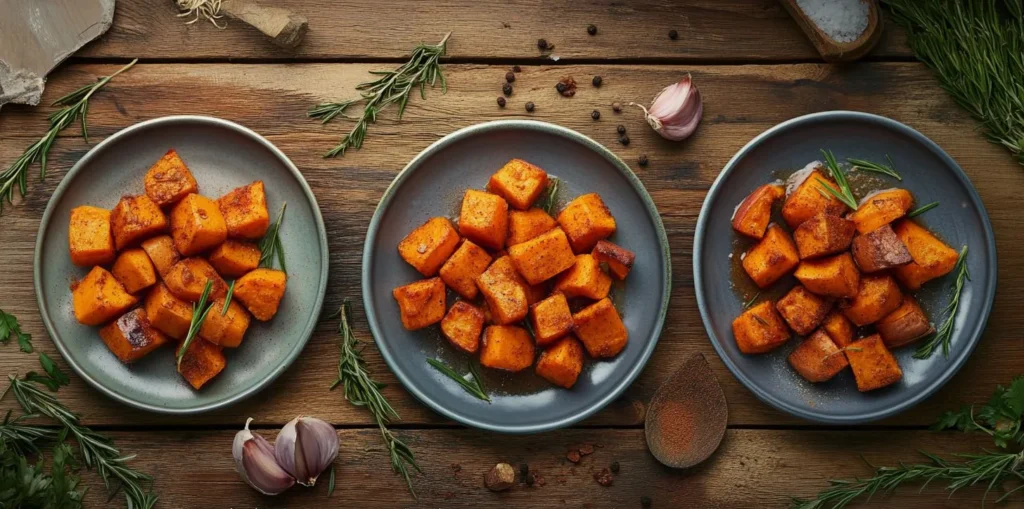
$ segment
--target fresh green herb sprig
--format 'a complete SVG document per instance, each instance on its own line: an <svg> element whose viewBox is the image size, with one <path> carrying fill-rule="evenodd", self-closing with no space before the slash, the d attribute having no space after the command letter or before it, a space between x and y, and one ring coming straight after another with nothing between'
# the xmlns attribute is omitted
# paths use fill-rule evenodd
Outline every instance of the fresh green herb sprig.
<svg viewBox="0 0 1024 509"><path fill-rule="evenodd" d="M837 190L824 180L819 178L818 181L820 185L818 188L819 193L827 197L830 194L853 210L857 210L858 206L857 200L854 196L844 173L839 167L833 154L830 150L821 149L824 159L825 157L826 166L832 179L835 181L839 189Z"/></svg>
<svg viewBox="0 0 1024 509"><path fill-rule="evenodd" d="M58 436L58 430L51 428L22 424L21 421L38 417L31 414L24 414L11 419L12 411L9 409L0 425L0 446L11 449L21 455L39 452L39 442L56 440Z"/></svg>
<svg viewBox="0 0 1024 509"><path fill-rule="evenodd" d="M1007 388L998 385L989 401L976 412L974 406L964 406L960 410L944 413L932 428L936 430L953 429L965 432L980 431L990 435L998 447L1003 448L1024 444L1024 428L1021 421L1024 416L1024 377L1017 376Z"/></svg>
<svg viewBox="0 0 1024 509"><path fill-rule="evenodd" d="M17 339L21 352L30 353L34 350L31 341L31 335L21 331L20 324L15 316L7 313L0 309L0 344L6 344L10 341L12 334Z"/></svg>
<svg viewBox="0 0 1024 509"><path fill-rule="evenodd" d="M36 162L40 162L40 180L45 179L48 153L57 137L58 133L76 121L80 121L82 136L88 143L87 118L89 102L92 95L116 76L130 69L137 61L137 59L109 76L100 78L97 82L82 87L56 100L52 105L62 107L48 117L50 128L42 137L23 152L19 158L0 174L0 214L2 214L4 202L12 203L16 189L23 198L27 192L28 172L29 167Z"/></svg>
<svg viewBox="0 0 1024 509"><path fill-rule="evenodd" d="M908 218L912 218L920 215L939 206L939 202L935 201L921 206L907 213L906 216Z"/></svg>
<svg viewBox="0 0 1024 509"><path fill-rule="evenodd" d="M187 350L197 336L201 327L212 307L212 303L208 305L207 302L211 293L213 281L208 279L200 298L197 303L193 303L192 310L192 319L186 336L176 353L176 360L178 369Z"/></svg>
<svg viewBox="0 0 1024 509"><path fill-rule="evenodd" d="M271 224L264 236L259 243L259 248L261 251L261 257L259 263L259 267L273 268L276 260L282 271L287 273L284 255L283 245L280 239L280 228L283 221L287 203L283 203L280 212L276 221Z"/></svg>
<svg viewBox="0 0 1024 509"><path fill-rule="evenodd" d="M42 459L37 455L37 463L31 465L26 456L0 442L0 506L15 508L81 509L85 489L79 489L80 478L76 473L80 466L67 443L61 443L54 447L52 461L49 472L45 471Z"/></svg>
<svg viewBox="0 0 1024 509"><path fill-rule="evenodd" d="M361 92L361 97L341 102L319 104L308 112L308 116L319 120L325 124L339 116L355 121L352 130L344 136L339 144L327 153L324 157L333 157L344 154L348 148L360 149L363 144L368 126L376 122L378 114L389 105L396 104L398 108L397 117L401 119L413 90L418 88L422 99L426 100L426 86L434 87L438 81L444 94L447 90L446 80L441 69L440 58L446 54L446 44L452 32L448 32L438 44L434 45L421 44L415 47L408 62L392 71L374 71L370 74L382 76L377 80L360 84L355 88ZM357 117L345 116L346 109L357 104L362 104L363 110Z"/></svg>
<svg viewBox="0 0 1024 509"><path fill-rule="evenodd" d="M760 296L762 292L758 291L747 301L744 303L743 308L745 310L751 307L757 300Z"/></svg>
<svg viewBox="0 0 1024 509"><path fill-rule="evenodd" d="M385 385L372 379L367 371L359 341L354 335L350 323L351 310L349 301L345 300L339 312L340 354L337 379L331 386L332 391L340 385L343 389L345 399L353 405L366 408L378 426L389 453L393 472L403 477L411 494L417 499L411 480L410 466L418 472L422 473L410 448L394 436L387 426L394 420L400 419L398 414L379 390Z"/></svg>
<svg viewBox="0 0 1024 509"><path fill-rule="evenodd" d="M889 164L886 165L861 159L851 158L847 158L847 161L856 169L886 175L902 182L902 178L895 169L895 165L887 153L885 157Z"/></svg>
<svg viewBox="0 0 1024 509"><path fill-rule="evenodd" d="M959 307L962 290L966 282L971 280L966 261L968 250L966 244L960 252L959 256L953 271L956 275L953 291L947 306L943 309L943 313L946 317L939 327L914 353L913 357L917 359L925 359L930 357L941 344L944 357L948 358L957 312Z"/></svg>
<svg viewBox="0 0 1024 509"><path fill-rule="evenodd" d="M479 399L490 403L491 401L484 387L479 373L474 364L470 362L470 379L466 378L444 363L436 359L428 358L427 363L440 372L457 383L469 394Z"/></svg>
<svg viewBox="0 0 1024 509"><path fill-rule="evenodd" d="M25 379L45 386L51 391L56 392L62 386L70 384L70 379L60 370L52 359L44 353L40 352L39 357L40 363L44 371L43 375L34 371L30 371L25 374Z"/></svg>
<svg viewBox="0 0 1024 509"><path fill-rule="evenodd" d="M221 311L221 316L226 315L230 307L236 282L236 280L232 280L230 283L226 293L224 306Z"/></svg>
<svg viewBox="0 0 1024 509"><path fill-rule="evenodd" d="M537 203L537 207L545 211L549 215L553 216L556 211L560 183L560 179L553 177L549 178L549 184L545 191Z"/></svg>

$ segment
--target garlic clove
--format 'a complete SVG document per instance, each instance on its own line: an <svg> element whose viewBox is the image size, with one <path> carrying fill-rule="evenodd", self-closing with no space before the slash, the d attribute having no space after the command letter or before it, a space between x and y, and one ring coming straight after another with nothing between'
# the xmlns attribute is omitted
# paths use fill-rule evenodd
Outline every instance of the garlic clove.
<svg viewBox="0 0 1024 509"><path fill-rule="evenodd" d="M278 464L275 457L275 451L268 441L260 435L252 433L249 429L249 425L253 419L248 417L244 428L235 435L232 451L236 465L236 469L244 481L258 491L266 495L276 495L290 488L295 483L295 479Z"/></svg>
<svg viewBox="0 0 1024 509"><path fill-rule="evenodd" d="M684 139L693 134L702 117L703 112L702 97L691 76L687 75L677 83L667 86L656 95L649 109L639 104L632 103L645 111L645 118L650 126L663 137L670 140L677 141Z"/></svg>
<svg viewBox="0 0 1024 509"><path fill-rule="evenodd" d="M275 457L283 469L294 477L298 483L307 486L314 486L319 475L331 466L338 453L339 445L337 434L333 426L317 418L300 416L292 420L283 427L276 440L274 450Z"/></svg>

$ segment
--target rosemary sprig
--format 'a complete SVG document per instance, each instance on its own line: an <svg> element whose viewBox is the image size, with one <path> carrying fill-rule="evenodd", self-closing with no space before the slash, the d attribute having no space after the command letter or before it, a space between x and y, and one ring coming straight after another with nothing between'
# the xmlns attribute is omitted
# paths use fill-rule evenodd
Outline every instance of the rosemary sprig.
<svg viewBox="0 0 1024 509"><path fill-rule="evenodd" d="M227 290L225 298L225 303L221 311L221 316L226 315L230 307L230 305L233 295L236 280L232 280Z"/></svg>
<svg viewBox="0 0 1024 509"><path fill-rule="evenodd" d="M197 303L193 303L192 310L192 318L188 332L184 340L176 353L176 360L179 371L181 362L189 346L198 335L201 326L212 307L212 303L208 305L207 304L212 288L213 281L208 279L200 298Z"/></svg>
<svg viewBox="0 0 1024 509"><path fill-rule="evenodd" d="M885 155L886 159L889 163L889 165L885 165L861 159L851 158L847 158L847 160L855 169L887 175L900 181L902 181L902 177L896 172L894 164L888 154Z"/></svg>
<svg viewBox="0 0 1024 509"><path fill-rule="evenodd" d="M16 338L22 352L30 353L34 350L31 341L31 335L21 331L20 324L15 316L7 313L0 309L0 343L5 345L10 341L12 333ZM3 201L0 201L1 206Z"/></svg>
<svg viewBox="0 0 1024 509"><path fill-rule="evenodd" d="M433 88L439 80L443 94L447 91L446 80L442 72L439 60L446 52L446 43L451 35L449 31L437 45L421 44L415 47L408 62L392 71L374 71L370 74L382 76L377 80L360 84L355 88L361 92L361 97L341 102L318 104L307 113L309 117L321 120L324 125L338 116L356 121L352 129L339 143L323 157L333 157L344 154L348 148L360 149L363 144L368 126L376 122L378 114L389 105L396 104L398 108L397 119L401 119L412 91L418 88L422 99L426 99L426 84ZM345 110L356 104L363 104L363 110L357 117L345 116Z"/></svg>
<svg viewBox="0 0 1024 509"><path fill-rule="evenodd" d="M467 393L479 399L487 402L491 401L482 384L482 382L472 363L470 363L471 379L467 379L449 366L442 362L436 359L428 358L427 363L462 387Z"/></svg>
<svg viewBox="0 0 1024 509"><path fill-rule="evenodd" d="M749 300L744 303L743 308L745 310L751 307L761 295L761 291L757 291Z"/></svg>
<svg viewBox="0 0 1024 509"><path fill-rule="evenodd" d="M279 234L287 204L283 203L280 212L276 221L271 224L264 236L259 243L259 247L261 251L261 256L259 264L260 267L273 268L275 259L283 272L287 272L285 263L283 246Z"/></svg>
<svg viewBox="0 0 1024 509"><path fill-rule="evenodd" d="M947 316L939 327L914 353L913 357L917 359L925 359L931 356L936 348L941 344L944 357L948 358L957 313L963 288L966 282L971 280L966 262L968 248L965 244L960 253L954 269L956 276L954 288L949 304L942 311Z"/></svg>
<svg viewBox="0 0 1024 509"><path fill-rule="evenodd" d="M913 210L907 213L906 216L908 218L912 218L922 214L930 210L939 206L939 202L935 201L924 205Z"/></svg>
<svg viewBox="0 0 1024 509"><path fill-rule="evenodd" d="M549 185L537 203L537 207L545 211L549 215L554 215L557 203L560 181L558 178L552 177L549 180Z"/></svg>
<svg viewBox="0 0 1024 509"><path fill-rule="evenodd" d="M39 416L32 414L24 414L11 419L12 410L9 409L0 425L0 444L13 449L20 454L39 453L39 447L38 442L55 440L58 436L58 430L51 428L21 424L21 421L35 418Z"/></svg>
<svg viewBox="0 0 1024 509"><path fill-rule="evenodd" d="M822 195L827 196L830 194L853 210L857 210L858 206L857 201L853 194L845 175L839 167L833 154L830 150L820 149L825 159L826 167L829 171L830 175L839 187L838 191L822 179L818 179L819 185L818 190Z"/></svg>
<svg viewBox="0 0 1024 509"><path fill-rule="evenodd" d="M88 143L87 119L89 100L94 93L116 76L129 69L138 61L135 59L127 65L109 76L102 77L95 83L84 86L56 100L52 105L63 107L48 117L50 128L42 137L23 152L19 158L0 174L0 215L3 211L4 202L13 203L15 188L23 198L27 192L28 168L36 162L40 162L40 180L45 178L47 166L47 156L59 132L79 119L83 137Z"/></svg>
<svg viewBox="0 0 1024 509"><path fill-rule="evenodd" d="M410 493L417 498L412 484L409 466L422 473L410 448L394 436L387 426L393 420L399 419L399 415L380 392L384 385L372 379L366 369L365 362L361 354L362 350L352 331L350 323L351 308L349 302L345 299L339 312L340 317L339 330L341 337L338 377L329 389L333 390L339 386L343 387L345 399L353 405L366 408L378 426L389 453L393 471L405 479Z"/></svg>

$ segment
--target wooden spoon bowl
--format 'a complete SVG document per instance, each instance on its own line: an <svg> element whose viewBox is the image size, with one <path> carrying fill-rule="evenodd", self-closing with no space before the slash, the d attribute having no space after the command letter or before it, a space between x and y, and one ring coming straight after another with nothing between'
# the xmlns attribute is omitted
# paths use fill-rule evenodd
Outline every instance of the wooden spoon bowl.
<svg viewBox="0 0 1024 509"><path fill-rule="evenodd" d="M784 6L810 40L824 60L830 62L847 62L856 60L866 55L877 43L881 37L883 24L879 7L876 0L861 0L868 4L868 24L864 31L856 40L845 43L834 40L818 27L816 23L799 7L796 0L781 0Z"/></svg>

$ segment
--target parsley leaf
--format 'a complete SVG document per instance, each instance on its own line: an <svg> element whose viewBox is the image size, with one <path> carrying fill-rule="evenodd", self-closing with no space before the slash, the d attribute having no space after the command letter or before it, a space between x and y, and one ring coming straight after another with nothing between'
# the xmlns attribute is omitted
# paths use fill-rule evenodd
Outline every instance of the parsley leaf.
<svg viewBox="0 0 1024 509"><path fill-rule="evenodd" d="M33 347L31 343L31 335L21 331L20 326L15 316L0 310L0 344L6 344L10 341L12 333L16 338L22 352L29 353L33 352Z"/></svg>
<svg viewBox="0 0 1024 509"><path fill-rule="evenodd" d="M1024 443L1024 431L1021 424L1024 419L1024 376L1013 379L1008 388L998 386L987 404L978 409L971 407L963 407L959 411L943 414L932 428L937 430L948 429L956 429L964 432L981 431L991 435L997 447L1006 448L1015 443L1019 444Z"/></svg>

